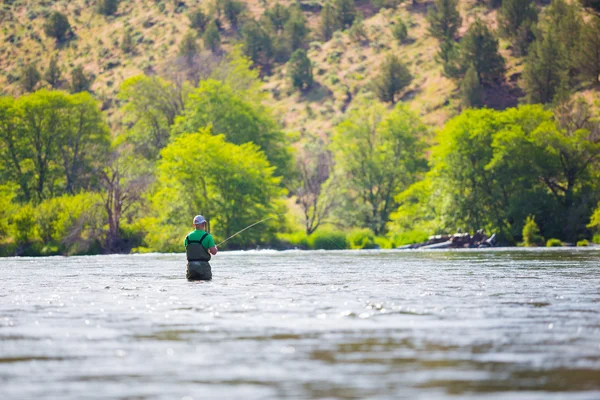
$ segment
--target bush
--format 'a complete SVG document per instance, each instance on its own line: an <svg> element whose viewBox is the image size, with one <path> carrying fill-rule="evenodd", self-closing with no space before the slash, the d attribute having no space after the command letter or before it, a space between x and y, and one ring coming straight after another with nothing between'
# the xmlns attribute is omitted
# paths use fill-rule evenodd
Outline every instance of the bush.
<svg viewBox="0 0 600 400"><path fill-rule="evenodd" d="M297 231L299 232L287 233L278 235L278 239L281 241L284 246L287 245L307 249L309 246L308 241L308 237L304 231Z"/></svg>
<svg viewBox="0 0 600 400"><path fill-rule="evenodd" d="M577 242L577 247L588 247L589 245L589 241L585 239L583 240L581 240Z"/></svg>
<svg viewBox="0 0 600 400"><path fill-rule="evenodd" d="M288 64L288 74L292 82L293 87L301 90L311 88L313 81L312 64L304 49L297 49L292 55Z"/></svg>
<svg viewBox="0 0 600 400"><path fill-rule="evenodd" d="M546 247L562 247L563 245L563 244L560 239L556 239L552 238L554 239L549 239L546 243Z"/></svg>
<svg viewBox="0 0 600 400"><path fill-rule="evenodd" d="M593 236L592 241L592 242L596 244L600 244L600 234L597 234Z"/></svg>
<svg viewBox="0 0 600 400"><path fill-rule="evenodd" d="M418 230L413 230L409 231L405 231L400 233L396 233L391 236L391 240L393 247L397 247L405 245L421 243L427 241L430 235L427 232Z"/></svg>
<svg viewBox="0 0 600 400"><path fill-rule="evenodd" d="M47 20L44 26L44 31L47 36L52 37L59 41L63 40L71 29L70 24L67 17L63 14L57 11L54 11Z"/></svg>
<svg viewBox="0 0 600 400"><path fill-rule="evenodd" d="M376 248L387 249L391 249L393 248L393 244L391 240L385 237L380 236L376 236L374 240L376 247L375 245Z"/></svg>
<svg viewBox="0 0 600 400"><path fill-rule="evenodd" d="M398 19L396 23L392 28L392 33L394 37L397 41L401 43L405 42L408 37L408 32L406 24L400 19Z"/></svg>
<svg viewBox="0 0 600 400"><path fill-rule="evenodd" d="M375 248L375 237L373 231L367 228L361 229L356 229L352 231L346 235L346 240L347 244L350 249L370 249Z"/></svg>
<svg viewBox="0 0 600 400"><path fill-rule="evenodd" d="M72 93L77 93L85 91L89 91L93 81L93 77L89 76L89 78L85 73L82 66L77 66L72 70L71 77L71 81L70 88Z"/></svg>
<svg viewBox="0 0 600 400"><path fill-rule="evenodd" d="M343 232L324 229L320 229L308 237L308 244L311 249L322 249L329 250L344 249L347 247L346 242L346 236Z"/></svg>
<svg viewBox="0 0 600 400"><path fill-rule="evenodd" d="M100 0L98 4L97 9L99 13L106 16L110 16L115 14L118 8L120 1L121 0Z"/></svg>
<svg viewBox="0 0 600 400"><path fill-rule="evenodd" d="M539 228L535 221L534 217L530 215L526 219L525 224L523 228L522 234L523 238L523 245L527 247L537 246L538 245L543 244L544 238L540 234Z"/></svg>
<svg viewBox="0 0 600 400"><path fill-rule="evenodd" d="M27 204L18 210L14 217L14 236L16 244L23 246L30 244L35 240L35 229L36 223L34 209L31 205Z"/></svg>

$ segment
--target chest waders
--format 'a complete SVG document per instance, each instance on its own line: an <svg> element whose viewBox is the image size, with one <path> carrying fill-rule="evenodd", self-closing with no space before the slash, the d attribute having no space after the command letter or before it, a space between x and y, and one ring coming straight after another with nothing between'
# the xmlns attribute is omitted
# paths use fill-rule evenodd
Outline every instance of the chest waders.
<svg viewBox="0 0 600 400"><path fill-rule="evenodd" d="M208 250L202 244L203 240L209 235L205 233L200 240L190 240L188 235L188 244L186 248L187 266L186 277L190 280L211 280L212 278L211 265L207 262L211 260L211 255Z"/></svg>

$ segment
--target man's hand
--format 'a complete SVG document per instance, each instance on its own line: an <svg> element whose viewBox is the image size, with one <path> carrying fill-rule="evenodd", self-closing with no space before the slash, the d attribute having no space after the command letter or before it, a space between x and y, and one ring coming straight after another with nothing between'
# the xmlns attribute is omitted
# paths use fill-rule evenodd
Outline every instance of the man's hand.
<svg viewBox="0 0 600 400"><path fill-rule="evenodd" d="M218 250L217 246L214 246L208 249L209 251L212 255L216 255L218 251Z"/></svg>

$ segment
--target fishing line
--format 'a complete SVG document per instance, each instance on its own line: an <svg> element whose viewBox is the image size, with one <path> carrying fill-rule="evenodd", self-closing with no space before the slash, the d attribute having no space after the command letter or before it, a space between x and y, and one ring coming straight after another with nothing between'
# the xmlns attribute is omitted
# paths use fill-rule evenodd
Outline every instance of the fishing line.
<svg viewBox="0 0 600 400"><path fill-rule="evenodd" d="M248 226L245 228L235 233L226 239L216 245L217 246L219 246L224 243L241 233L250 228L261 223L279 216L284 214L286 213L281 213L273 216L268 217L261 220Z"/></svg>

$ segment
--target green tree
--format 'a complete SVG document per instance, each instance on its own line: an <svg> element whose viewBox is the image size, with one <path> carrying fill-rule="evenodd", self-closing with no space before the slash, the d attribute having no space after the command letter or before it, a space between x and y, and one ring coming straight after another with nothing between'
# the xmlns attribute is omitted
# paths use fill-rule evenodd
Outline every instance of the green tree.
<svg viewBox="0 0 600 400"><path fill-rule="evenodd" d="M338 21L336 9L328 0L324 5L320 17L320 21L318 27L318 33L323 41L328 41L332 38L333 34L338 28Z"/></svg>
<svg viewBox="0 0 600 400"><path fill-rule="evenodd" d="M538 18L535 0L504 0L498 12L499 33L506 38L510 39L518 55L525 54L528 45L533 39L532 26L536 23Z"/></svg>
<svg viewBox="0 0 600 400"><path fill-rule="evenodd" d="M175 118L183 113L185 100L189 91L187 85L176 85L157 77L150 77L141 75L130 78L123 82L118 97L121 102L124 121L130 127L124 139L129 143L133 144L136 154L141 155L145 158L153 161L158 158L160 150L166 146L169 142L171 126L175 123Z"/></svg>
<svg viewBox="0 0 600 400"><path fill-rule="evenodd" d="M492 84L503 79L505 70L505 61L498 50L498 41L483 22L478 18L470 27L461 43L461 59L460 63L462 71L466 71L468 67L472 64L475 68L479 79L482 84Z"/></svg>
<svg viewBox="0 0 600 400"><path fill-rule="evenodd" d="M51 13L44 25L44 31L47 36L55 38L57 41L61 41L65 39L67 34L71 31L71 27L67 17L63 14L57 11Z"/></svg>
<svg viewBox="0 0 600 400"><path fill-rule="evenodd" d="M430 9L427 18L430 25L428 30L430 35L436 38L440 41L456 38L457 32L463 22L457 7L459 1L455 0L434 0L434 7Z"/></svg>
<svg viewBox="0 0 600 400"><path fill-rule="evenodd" d="M115 14L116 13L119 6L120 0L99 0L97 8L99 13L106 16L110 16Z"/></svg>
<svg viewBox="0 0 600 400"><path fill-rule="evenodd" d="M348 34L353 41L359 43L368 42L369 39L363 22L364 18L361 12L358 12L352 26L349 31Z"/></svg>
<svg viewBox="0 0 600 400"><path fill-rule="evenodd" d="M264 151L270 163L276 167L278 176L289 174L291 159L286 137L272 118L269 111L261 103L253 101L252 97L246 98L243 93L235 93L229 86L213 80L201 81L199 87L189 95L183 116L177 119L173 131L174 135L198 131L201 127L212 126L212 134L224 134L228 141L235 144L254 143Z"/></svg>
<svg viewBox="0 0 600 400"><path fill-rule="evenodd" d="M26 65L23 69L21 73L20 82L21 86L25 92L33 92L37 86L41 79L41 75L37 67L34 63L31 63Z"/></svg>
<svg viewBox="0 0 600 400"><path fill-rule="evenodd" d="M146 240L151 248L170 251L180 251L182 247L182 239L185 235L190 214L201 212L210 222L213 235L218 239L224 239L247 226L267 217L276 215L281 209L280 197L284 194L279 185L280 178L273 176L274 170L258 147L251 143L237 145L225 140L224 135L211 135L210 128L203 128L197 133L185 134L178 137L161 152L161 160L158 166L156 189L151 199L153 218L146 223L155 228L150 230ZM233 247L255 243L266 242L271 239L278 224L276 219L263 224L260 229L250 230L227 243Z"/></svg>
<svg viewBox="0 0 600 400"><path fill-rule="evenodd" d="M48 67L44 74L44 78L48 84L50 84L52 88L56 88L59 84L62 73L60 68L58 65L58 58L55 54L50 60Z"/></svg>
<svg viewBox="0 0 600 400"><path fill-rule="evenodd" d="M290 18L291 14L291 8L285 7L281 3L277 2L272 8L265 9L264 14L270 21L275 31L279 32L283 31L285 25Z"/></svg>
<svg viewBox="0 0 600 400"><path fill-rule="evenodd" d="M233 0L222 0L222 6L223 12L230 24L233 29L238 29L239 18L240 14L245 10L245 4L239 1Z"/></svg>
<svg viewBox="0 0 600 400"><path fill-rule="evenodd" d="M576 62L580 47L581 41L581 33L583 26L580 7L574 2L568 2L564 0L552 0L552 2L546 11L544 21L540 26L545 35L555 35L556 39L563 47L563 57L567 62L568 73L571 78L577 75L576 66Z"/></svg>
<svg viewBox="0 0 600 400"><path fill-rule="evenodd" d="M374 81L374 88L375 92L381 101L395 104L397 100L396 97L400 92L412 82L413 78L406 65L400 60L398 56L390 55L386 59L382 65L379 74Z"/></svg>
<svg viewBox="0 0 600 400"><path fill-rule="evenodd" d="M203 12L201 8L196 8L191 12L187 15L190 21L190 28L191 28L197 31L199 35L203 34L209 22L208 16Z"/></svg>
<svg viewBox="0 0 600 400"><path fill-rule="evenodd" d="M82 66L77 66L72 70L71 74L71 78L70 89L72 93L77 93L87 91L89 91L94 80L92 76L87 76Z"/></svg>
<svg viewBox="0 0 600 400"><path fill-rule="evenodd" d="M217 53L220 51L221 43L221 36L215 22L208 23L208 27L204 33L202 39L203 39L204 47L211 50L212 53Z"/></svg>
<svg viewBox="0 0 600 400"><path fill-rule="evenodd" d="M121 49L124 53L129 54L133 53L135 49L135 42L131 33L131 29L125 29L123 32L123 36L121 41L120 46Z"/></svg>
<svg viewBox="0 0 600 400"><path fill-rule="evenodd" d="M311 88L313 81L312 64L305 50L299 49L293 53L288 64L288 73L292 83L293 87L301 90Z"/></svg>
<svg viewBox="0 0 600 400"><path fill-rule="evenodd" d="M353 0L334 0L334 4L336 11L336 15L338 20L337 25L343 29L351 27L356 16L356 8Z"/></svg>
<svg viewBox="0 0 600 400"><path fill-rule="evenodd" d="M566 53L563 45L558 39L557 35L551 31L536 40L532 45L528 56L526 62L523 74L523 79L524 89L526 93L526 100L530 103L551 103L556 97L565 93L568 87L568 68L569 62L566 58Z"/></svg>
<svg viewBox="0 0 600 400"><path fill-rule="evenodd" d="M179 45L178 56L183 59L186 65L191 66L194 64L196 58L200 52L200 48L197 43L196 36L192 31L188 31L184 36L182 40Z"/></svg>
<svg viewBox="0 0 600 400"><path fill-rule="evenodd" d="M291 52L293 52L305 46L310 30L308 26L308 22L306 18L299 8L295 7L291 7L290 16L283 26L283 34L285 41L286 41Z"/></svg>
<svg viewBox="0 0 600 400"><path fill-rule="evenodd" d="M443 75L448 78L453 79L461 76L459 64L458 66L460 55L460 48L457 44L453 39L447 39L440 43L440 47L435 57L436 62L442 65L443 69Z"/></svg>
<svg viewBox="0 0 600 400"><path fill-rule="evenodd" d="M540 231L538 225L536 224L534 216L529 215L525 221L522 233L523 243L526 247L532 247L542 245L544 242L544 238L540 235Z"/></svg>
<svg viewBox="0 0 600 400"><path fill-rule="evenodd" d="M483 106L483 89L479 80L475 67L472 64L467 71L463 80L460 87L461 91L462 103L465 107L470 107L477 108Z"/></svg>
<svg viewBox="0 0 600 400"><path fill-rule="evenodd" d="M398 19L392 28L392 33L394 37L397 41L401 43L405 42L408 37L408 32L406 24L401 20L403 19Z"/></svg>
<svg viewBox="0 0 600 400"><path fill-rule="evenodd" d="M369 228L378 236L384 233L390 214L398 205L394 200L396 196L419 178L419 174L425 170L424 145L423 138L426 133L426 128L418 118L405 107L399 106L388 112L382 104L351 112L348 118L336 127L332 144L334 151L338 179L346 186L342 196L349 202L344 210L345 219Z"/></svg>
<svg viewBox="0 0 600 400"><path fill-rule="evenodd" d="M578 67L584 79L598 85L600 77L600 18L592 16L590 21L584 25L582 32L581 48L578 57Z"/></svg>
<svg viewBox="0 0 600 400"><path fill-rule="evenodd" d="M256 65L267 69L270 65L273 54L273 44L270 36L256 20L249 20L242 26L242 41L245 53L252 61Z"/></svg>

